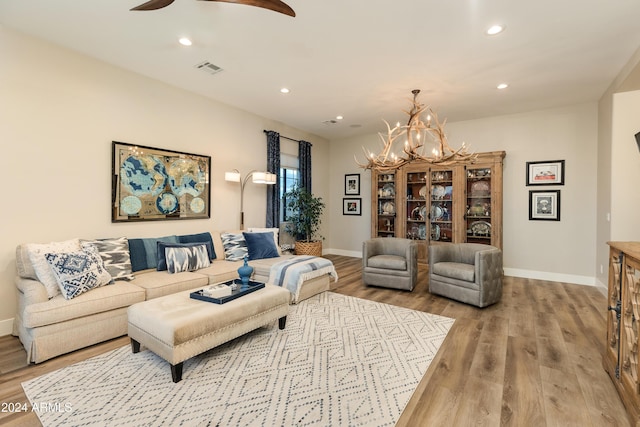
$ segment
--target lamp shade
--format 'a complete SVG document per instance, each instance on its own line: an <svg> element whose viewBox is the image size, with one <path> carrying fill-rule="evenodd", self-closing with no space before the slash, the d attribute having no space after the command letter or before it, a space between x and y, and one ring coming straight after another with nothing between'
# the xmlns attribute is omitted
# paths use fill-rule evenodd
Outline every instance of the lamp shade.
<svg viewBox="0 0 640 427"><path fill-rule="evenodd" d="M240 182L241 176L239 172L225 172L225 181L238 182Z"/></svg>
<svg viewBox="0 0 640 427"><path fill-rule="evenodd" d="M263 184L267 183L267 173L263 172L257 172L257 171L252 173L252 181L255 183Z"/></svg>

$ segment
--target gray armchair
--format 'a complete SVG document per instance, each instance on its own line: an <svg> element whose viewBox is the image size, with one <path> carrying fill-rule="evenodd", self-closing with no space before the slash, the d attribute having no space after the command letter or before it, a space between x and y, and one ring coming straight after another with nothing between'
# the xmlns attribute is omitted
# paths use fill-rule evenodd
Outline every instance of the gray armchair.
<svg viewBox="0 0 640 427"><path fill-rule="evenodd" d="M371 285L412 291L417 281L417 244L413 240L401 238L373 238L363 243L363 282L367 285Z"/></svg>
<svg viewBox="0 0 640 427"><path fill-rule="evenodd" d="M429 246L429 292L480 307L484 307L500 301L502 294L502 278L503 274L502 253L498 248L488 245L468 243L461 243L457 244L441 244Z"/></svg>

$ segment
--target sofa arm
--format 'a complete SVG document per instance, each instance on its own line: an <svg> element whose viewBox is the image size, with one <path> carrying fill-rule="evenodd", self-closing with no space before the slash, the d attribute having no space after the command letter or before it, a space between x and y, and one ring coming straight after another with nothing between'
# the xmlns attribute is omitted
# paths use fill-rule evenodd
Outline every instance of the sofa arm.
<svg viewBox="0 0 640 427"><path fill-rule="evenodd" d="M489 281L502 277L503 273L502 258L502 251L496 247L489 249L476 252L475 257L475 273L476 281L480 286Z"/></svg>
<svg viewBox="0 0 640 427"><path fill-rule="evenodd" d="M48 295L46 289L42 283L36 280L23 278L16 276L15 279L15 284L19 291L20 297L24 299L23 303L25 307L32 304L49 301Z"/></svg>
<svg viewBox="0 0 640 427"><path fill-rule="evenodd" d="M418 247L417 243L412 241L407 245L405 256L407 264L407 269L410 273L417 272L418 267L417 262L417 253Z"/></svg>

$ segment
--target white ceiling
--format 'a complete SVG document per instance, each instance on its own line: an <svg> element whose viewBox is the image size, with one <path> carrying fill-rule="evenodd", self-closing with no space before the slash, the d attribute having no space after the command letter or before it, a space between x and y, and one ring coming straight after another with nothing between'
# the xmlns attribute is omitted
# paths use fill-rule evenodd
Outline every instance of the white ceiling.
<svg viewBox="0 0 640 427"><path fill-rule="evenodd" d="M401 110L408 108L412 88L422 89L421 101L433 107L442 119L446 117L450 122L598 100L640 45L640 2L636 0L542 0L533 1L499 0L285 0L298 15L294 18L264 9L235 4L189 0L176 0L171 6L155 11L128 11L145 0L1 0L0 5L0 24L184 89L330 139L384 130L383 118L391 122L406 119ZM206 59L225 70L213 76L193 67ZM494 37L483 34L494 23L506 24L506 31ZM195 44L187 48L176 43L180 36L190 36ZM511 87L500 92L495 85L506 81ZM322 123L341 115L345 118L335 124ZM284 96L278 89L287 86L292 92Z"/></svg>

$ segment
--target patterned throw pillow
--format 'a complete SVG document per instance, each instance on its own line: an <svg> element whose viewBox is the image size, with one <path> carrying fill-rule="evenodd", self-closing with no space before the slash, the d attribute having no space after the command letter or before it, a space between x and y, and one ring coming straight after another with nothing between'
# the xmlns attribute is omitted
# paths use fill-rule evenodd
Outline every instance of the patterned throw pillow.
<svg viewBox="0 0 640 427"><path fill-rule="evenodd" d="M89 245L80 251L59 253L46 253L45 257L58 281L59 287L65 299L69 300L83 293L95 288L109 283L112 278L105 268L101 258L96 248L92 245Z"/></svg>
<svg viewBox="0 0 640 427"><path fill-rule="evenodd" d="M209 255L211 260L216 259L216 254L214 248L212 236L209 232L204 232L202 233L186 235L181 235L177 236L180 243L207 243L211 246L206 248L209 250L210 249Z"/></svg>
<svg viewBox="0 0 640 427"><path fill-rule="evenodd" d="M242 233L237 234L229 233L222 233L221 236L225 252L225 259L231 261L238 261L243 260L244 257L248 255L248 249L244 237Z"/></svg>
<svg viewBox="0 0 640 427"><path fill-rule="evenodd" d="M210 264L208 252L205 244L182 247L168 247L165 249L167 268L170 274L187 271L195 271L201 268L208 267Z"/></svg>
<svg viewBox="0 0 640 427"><path fill-rule="evenodd" d="M48 297L50 299L60 294L60 290L57 279L45 257L45 253L56 253L76 251L81 249L79 239L72 239L67 241L57 242L53 242L46 244L27 244L26 247L29 259L35 271L37 279L44 285L47 291Z"/></svg>
<svg viewBox="0 0 640 427"><path fill-rule="evenodd" d="M114 280L133 280L134 276L133 277L128 240L126 237L112 238L93 240L80 240L83 249L88 245L92 245L96 247L101 257L105 267Z"/></svg>
<svg viewBox="0 0 640 427"><path fill-rule="evenodd" d="M205 245L207 249L208 257L211 259L215 259L215 253L213 247L212 241L203 242L185 243L163 243L165 242L157 242L158 247L157 252L157 271L167 271L166 253L166 249L170 247L192 247L198 245ZM213 253L213 258L211 257Z"/></svg>

